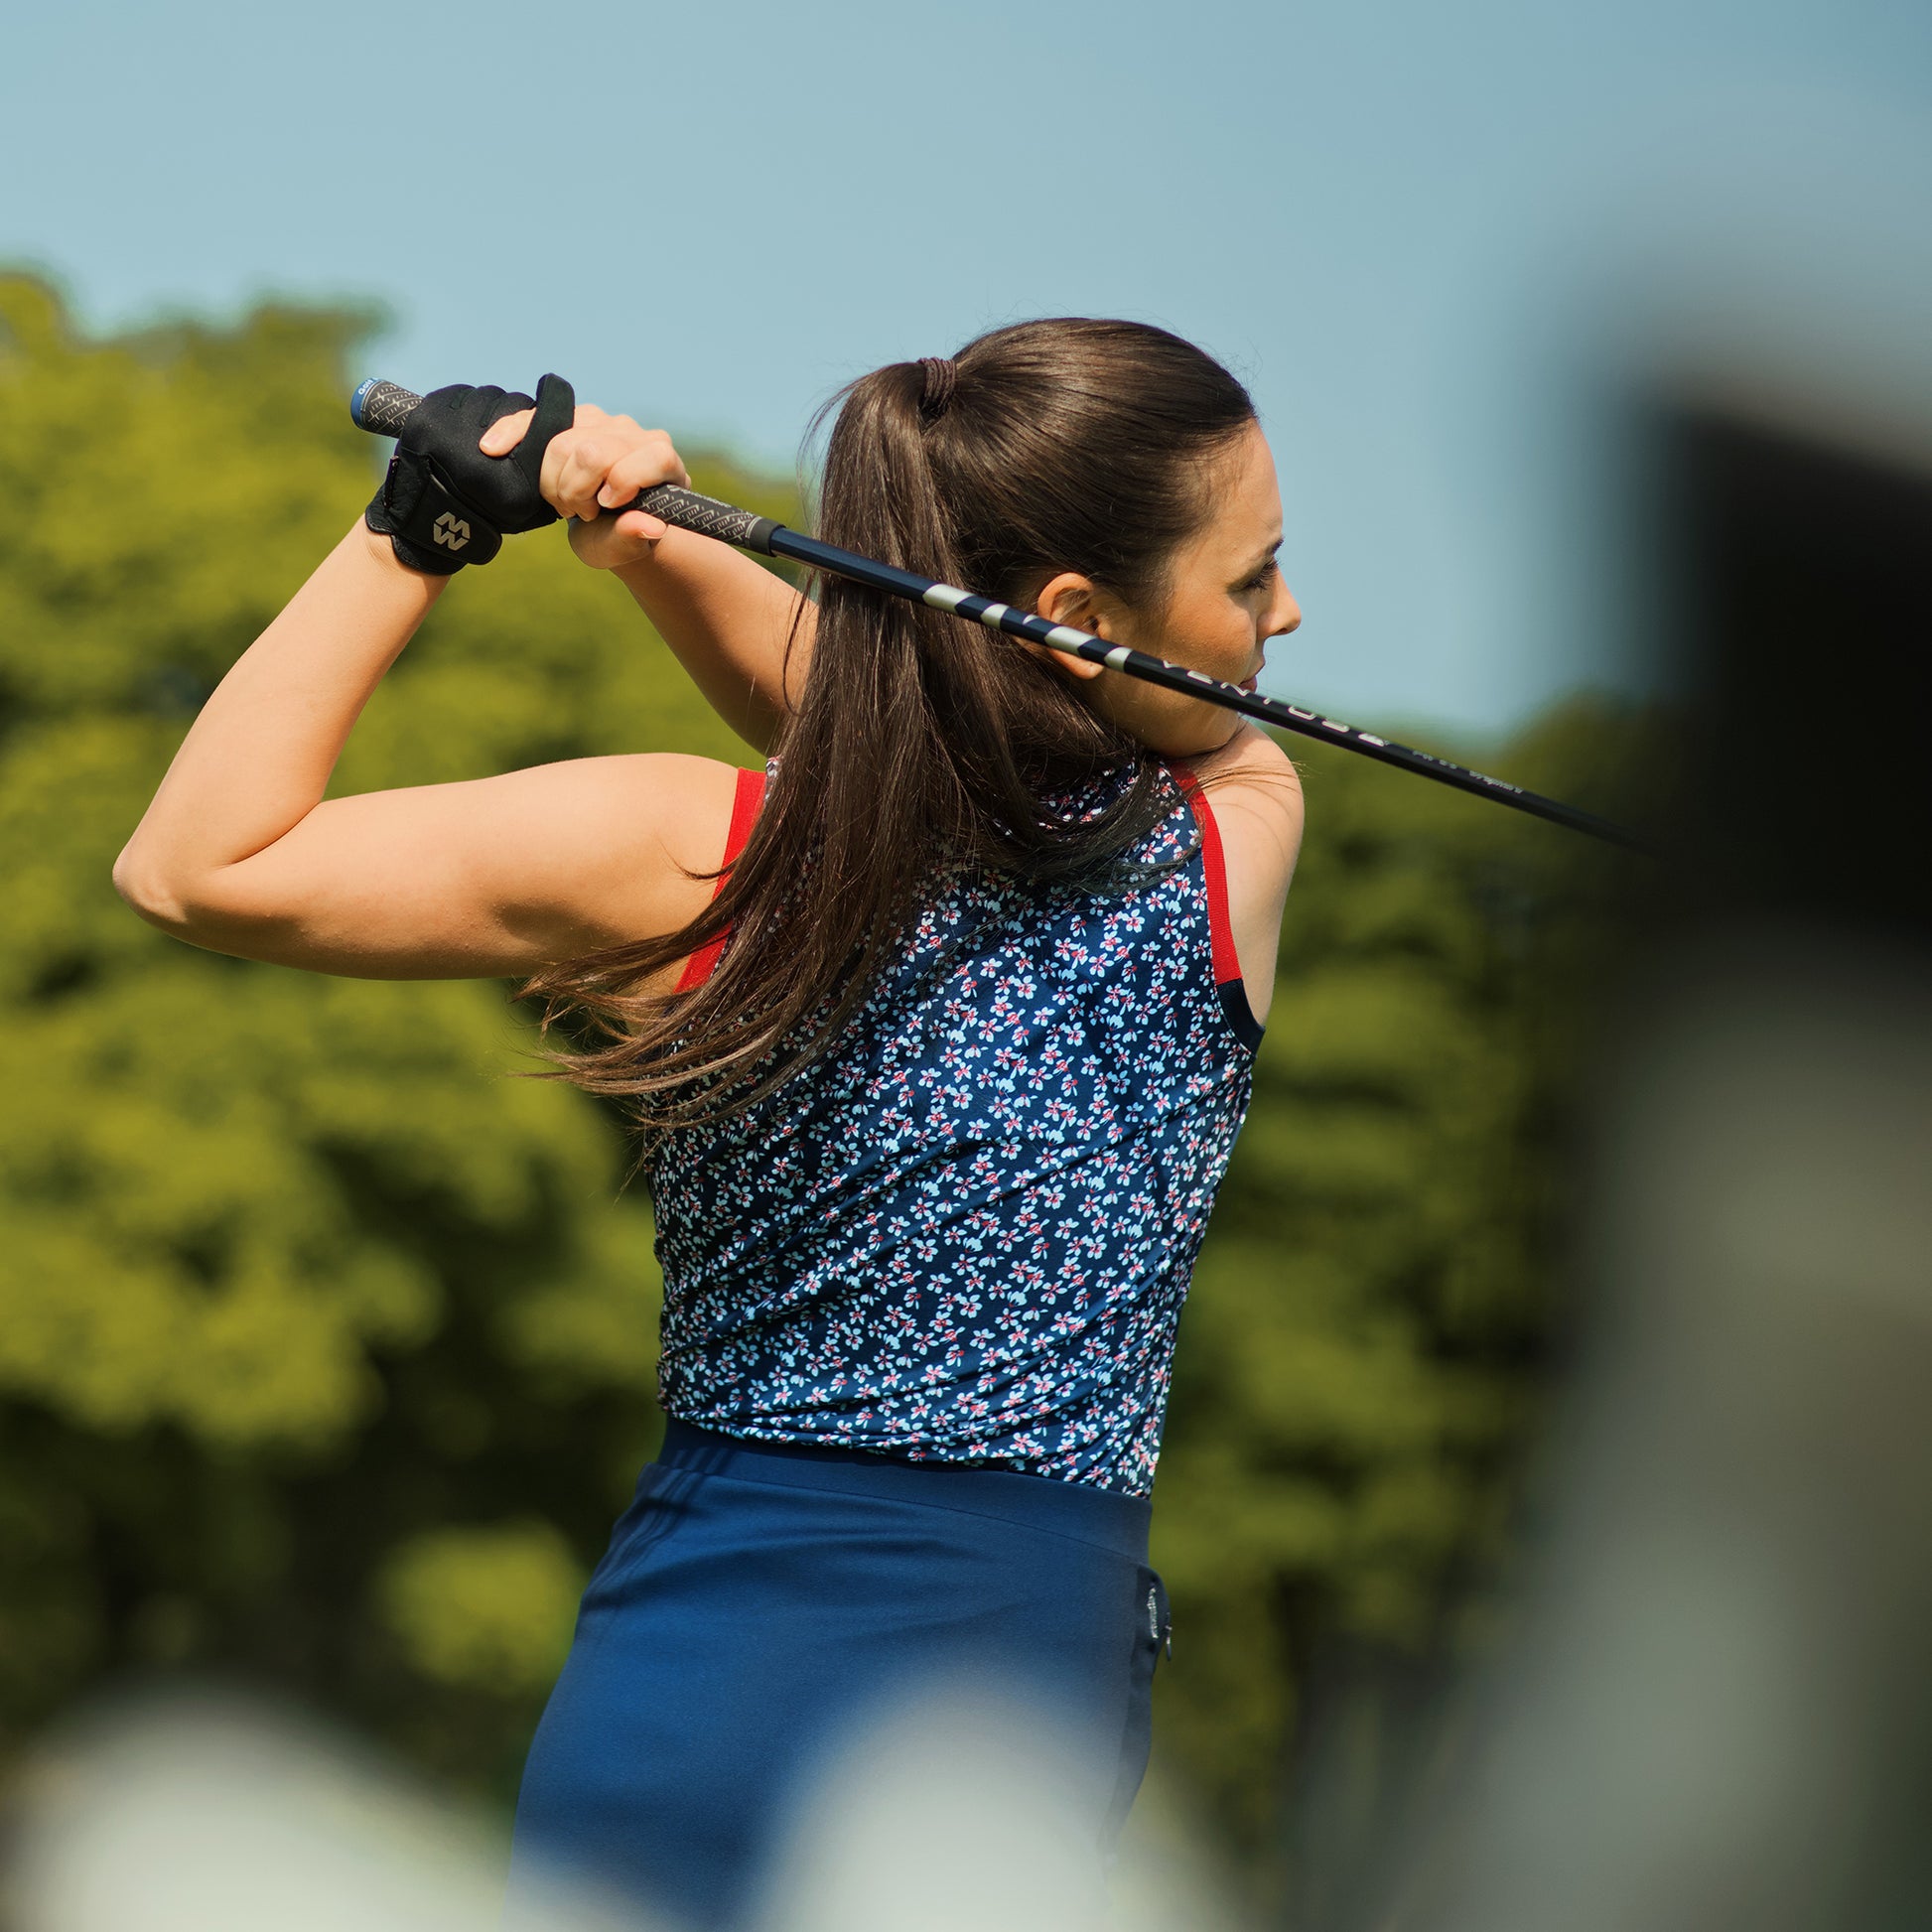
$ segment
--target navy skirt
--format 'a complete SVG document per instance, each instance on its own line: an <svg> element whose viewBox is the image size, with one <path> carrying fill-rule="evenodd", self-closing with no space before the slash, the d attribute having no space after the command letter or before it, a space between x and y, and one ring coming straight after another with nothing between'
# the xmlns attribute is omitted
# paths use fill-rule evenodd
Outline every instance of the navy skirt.
<svg viewBox="0 0 1932 1932"><path fill-rule="evenodd" d="M1148 1504L1115 1492L1017 1472L905 1462L863 1452L750 1444L672 1422L585 1593L572 1649L532 1744L516 1812L512 1876L539 1870L623 1893L697 1928L728 1927L757 1902L766 1865L825 1763L869 1723L936 1681L989 1674L1065 1735L1093 1741L1099 1760L1085 1805L1102 1855L1132 1804L1149 1756L1151 1680L1169 1622L1164 1588L1147 1563Z"/></svg>

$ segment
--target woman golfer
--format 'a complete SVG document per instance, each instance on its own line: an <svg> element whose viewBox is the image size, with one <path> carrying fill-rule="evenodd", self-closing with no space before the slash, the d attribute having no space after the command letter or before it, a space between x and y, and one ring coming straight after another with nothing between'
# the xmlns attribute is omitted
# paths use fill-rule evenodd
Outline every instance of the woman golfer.
<svg viewBox="0 0 1932 1932"><path fill-rule="evenodd" d="M1166 1600L1147 1560L1149 1506L1177 1315L1243 1113L1302 821L1293 767L1272 742L1220 709L837 580L811 605L737 552L618 505L684 472L666 437L585 408L567 428L495 390L443 390L425 404L377 500L208 700L115 872L145 917L203 947L325 972L394 978L521 975L573 1025L567 1075L635 1115L665 1276L661 1385L667 1437L586 1591L574 1646L531 1749L517 1816L517 1856L628 1890L696 1926L728 1925L755 1902L764 1861L817 1767L872 1715L938 1676L990 1675L1085 1749L1068 1798L1104 1847L1140 1784ZM996 330L951 357L882 367L846 391L829 440L820 523L825 538L1239 683L1300 615L1275 565L1282 518L1269 452L1243 387L1198 348L1142 325L1070 319ZM324 800L330 773L363 704L463 558L561 511L584 562L617 572L723 718L771 759L761 774L675 754L588 759L469 782Z"/></svg>

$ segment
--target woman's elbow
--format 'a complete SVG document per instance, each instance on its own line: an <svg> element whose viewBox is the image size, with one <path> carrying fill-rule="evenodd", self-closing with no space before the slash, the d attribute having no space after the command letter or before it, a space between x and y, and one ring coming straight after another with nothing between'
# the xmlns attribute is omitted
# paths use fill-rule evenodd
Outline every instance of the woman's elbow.
<svg viewBox="0 0 1932 1932"><path fill-rule="evenodd" d="M207 945L215 925L224 923L215 896L208 892L207 880L196 881L144 849L138 836L121 851L112 868L112 883L121 899L144 920L188 942Z"/></svg>
<svg viewBox="0 0 1932 1932"><path fill-rule="evenodd" d="M185 874L143 851L138 837L118 856L111 873L116 893L140 917L174 937L199 948L240 958L277 959L284 957L291 933L302 925L283 908L265 908L239 890L229 868L202 874Z"/></svg>
<svg viewBox="0 0 1932 1932"><path fill-rule="evenodd" d="M165 929L181 930L189 923L184 897L170 872L143 849L138 837L123 848L112 866L112 882L119 897L141 917Z"/></svg>

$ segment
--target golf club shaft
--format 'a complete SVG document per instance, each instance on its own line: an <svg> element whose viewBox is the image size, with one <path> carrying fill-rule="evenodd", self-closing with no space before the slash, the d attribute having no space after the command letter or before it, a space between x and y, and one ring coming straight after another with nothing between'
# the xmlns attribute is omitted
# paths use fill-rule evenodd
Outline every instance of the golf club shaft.
<svg viewBox="0 0 1932 1932"><path fill-rule="evenodd" d="M1610 820L1319 714L982 597L819 541L775 521L666 483L642 491L631 504L665 523L762 554L784 558L912 602L922 603L1060 652L1100 663L1131 677L1205 701L1291 733L1339 746L1382 762L1627 849L1648 850L1647 842ZM373 434L396 435L421 397L397 385L372 379L357 388L349 406L354 423Z"/></svg>

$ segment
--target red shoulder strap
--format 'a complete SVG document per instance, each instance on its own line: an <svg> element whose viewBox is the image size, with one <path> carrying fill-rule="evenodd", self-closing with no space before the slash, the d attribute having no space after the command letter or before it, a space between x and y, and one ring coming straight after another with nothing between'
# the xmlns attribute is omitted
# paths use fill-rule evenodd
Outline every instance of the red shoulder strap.
<svg viewBox="0 0 1932 1932"><path fill-rule="evenodd" d="M713 897L722 891L732 868L749 839L760 809L766 782L765 772L741 768L738 774L732 814L720 873L714 885ZM705 984L722 956L730 936L729 927L689 957L674 991L680 994Z"/></svg>
<svg viewBox="0 0 1932 1932"><path fill-rule="evenodd" d="M1169 768L1176 774L1200 830L1204 878L1209 910L1212 960L1216 985L1241 981L1241 972L1232 932L1223 854L1215 815L1196 775L1188 765L1171 759Z"/></svg>
<svg viewBox="0 0 1932 1932"><path fill-rule="evenodd" d="M722 889L729 872L748 842L761 806L766 784L766 774L763 770L742 769L738 772L732 817L729 828L722 870L713 894Z"/></svg>

